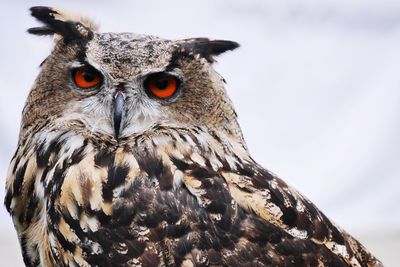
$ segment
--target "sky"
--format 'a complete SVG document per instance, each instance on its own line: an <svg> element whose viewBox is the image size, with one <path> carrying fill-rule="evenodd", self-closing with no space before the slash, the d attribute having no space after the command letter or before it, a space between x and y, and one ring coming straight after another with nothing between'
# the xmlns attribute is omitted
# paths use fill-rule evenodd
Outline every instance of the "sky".
<svg viewBox="0 0 400 267"><path fill-rule="evenodd" d="M255 160L296 188L312 201L330 218L361 240L368 241L383 256L386 263L394 262L390 254L376 244L385 242L384 238L392 236L400 237L400 116L400 2L383 0L291 1L239 0L201 1L81 1L11 1L2 5L0 55L0 80L2 96L0 100L0 184L4 184L9 162L16 148L21 112L27 95L39 70L39 65L52 49L52 38L31 36L25 32L27 28L39 25L28 13L29 6L48 5L75 11L90 17L100 24L100 31L125 31L150 34L172 39L192 37L208 37L238 41L242 47L218 57L215 68L227 81L227 91L235 106L248 147ZM0 210L0 233L16 244L11 220L3 207ZM400 242L394 242L390 249L400 251ZM0 189L0 198L4 199L4 191ZM0 240L0 246L7 246L6 242Z"/></svg>

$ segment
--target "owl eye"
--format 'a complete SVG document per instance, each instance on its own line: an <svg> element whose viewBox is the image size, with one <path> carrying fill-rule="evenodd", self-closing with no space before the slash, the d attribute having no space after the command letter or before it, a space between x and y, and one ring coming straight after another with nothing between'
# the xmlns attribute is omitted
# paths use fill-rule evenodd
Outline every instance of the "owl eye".
<svg viewBox="0 0 400 267"><path fill-rule="evenodd" d="M73 79L76 86L82 89L84 89L96 87L100 85L102 81L102 77L100 73L96 70L93 68L88 66L84 66L76 69L73 72Z"/></svg>
<svg viewBox="0 0 400 267"><path fill-rule="evenodd" d="M157 73L149 76L145 81L144 85L147 91L152 95L158 98L162 99L166 99L172 97L176 92L178 88L179 82L178 78L172 75L164 73Z"/></svg>

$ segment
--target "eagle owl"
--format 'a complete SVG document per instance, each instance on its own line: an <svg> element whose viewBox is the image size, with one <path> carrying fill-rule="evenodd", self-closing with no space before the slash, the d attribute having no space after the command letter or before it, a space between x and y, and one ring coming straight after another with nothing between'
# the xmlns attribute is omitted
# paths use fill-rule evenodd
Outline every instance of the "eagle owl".
<svg viewBox="0 0 400 267"><path fill-rule="evenodd" d="M236 42L203 38L168 40L153 36L129 33L100 33L95 25L88 20L49 7L32 7L31 11L33 16L42 22L43 26L29 29L30 34L55 36L55 47L43 64L24 107L17 151L11 161L6 186L5 206L12 217L18 236L26 266L381 266L380 262L356 240L332 222L308 200L280 179L256 163L249 154L239 126L234 108L224 89L224 79L214 71L212 65L215 56L238 47Z"/></svg>

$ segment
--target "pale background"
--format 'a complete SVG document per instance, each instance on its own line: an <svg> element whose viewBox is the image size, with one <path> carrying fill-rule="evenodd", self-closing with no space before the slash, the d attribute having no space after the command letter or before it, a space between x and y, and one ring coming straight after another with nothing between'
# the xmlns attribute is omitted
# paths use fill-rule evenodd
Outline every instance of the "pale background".
<svg viewBox="0 0 400 267"><path fill-rule="evenodd" d="M400 252L400 9L400 1L375 0L297 1L236 0L178 1L10 1L1 3L0 80L2 95L0 99L0 184L4 184L7 166L16 146L21 111L30 87L39 71L38 66L52 47L52 38L30 36L25 32L28 28L39 24L29 16L28 7L35 5L46 5L62 7L89 15L101 24L101 31L130 31L157 35L168 38L177 38L207 36L238 41L242 45L240 49L221 56L215 68L227 79L227 90L235 105L250 151L256 160L305 194L330 217L362 242L388 266L397 266L396 254ZM0 250L1 266L23 266L13 227L4 207L0 207ZM0 189L0 199L4 199L4 192Z"/></svg>

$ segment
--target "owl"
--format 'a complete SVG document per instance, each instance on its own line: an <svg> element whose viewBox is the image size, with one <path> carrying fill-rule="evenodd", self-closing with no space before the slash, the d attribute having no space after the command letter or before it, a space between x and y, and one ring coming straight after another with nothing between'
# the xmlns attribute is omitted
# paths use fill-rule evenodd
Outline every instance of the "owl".
<svg viewBox="0 0 400 267"><path fill-rule="evenodd" d="M28 97L23 111L18 146L10 164L6 186L5 205L14 222L26 266L381 266L380 262L357 241L329 219L314 205L297 191L253 160L244 141L235 110L224 89L224 80L213 68L214 58L224 52L238 48L238 44L231 41L200 38L169 40L147 35L128 33L101 33L90 20L47 7L33 7L30 12L44 25L27 30L31 34L55 36L55 48L41 65L41 70Z"/></svg>

